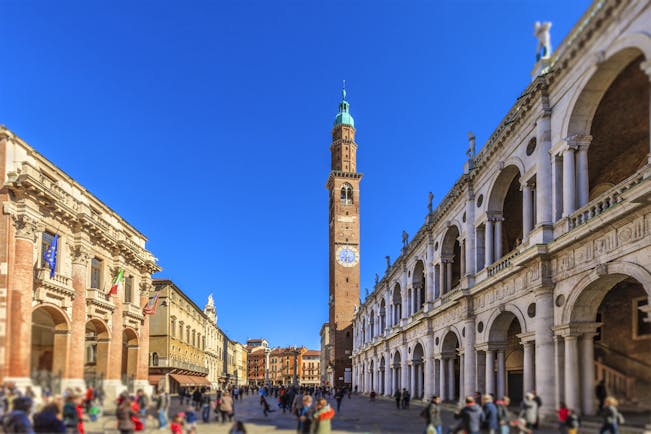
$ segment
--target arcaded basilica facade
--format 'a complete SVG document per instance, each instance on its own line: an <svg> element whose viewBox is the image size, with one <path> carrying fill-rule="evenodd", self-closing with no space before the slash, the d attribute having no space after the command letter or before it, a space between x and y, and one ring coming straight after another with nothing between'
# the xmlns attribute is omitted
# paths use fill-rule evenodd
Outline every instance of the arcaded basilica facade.
<svg viewBox="0 0 651 434"><path fill-rule="evenodd" d="M562 400L585 415L595 413L595 383L604 379L608 393L620 398L623 406L650 406L643 397L651 396L651 173L650 155L651 1L611 1L596 0L555 52L536 63L533 80L479 152L474 153L474 137L470 137L469 157L460 178L435 209L430 209L425 223L411 240L405 241L401 256L387 268L372 292L357 309L354 319L353 382L360 391L391 395L398 389L407 388L415 399L426 399L436 394L453 401L476 391L509 396L517 403L525 392L536 390L544 402L543 411L552 412Z"/></svg>

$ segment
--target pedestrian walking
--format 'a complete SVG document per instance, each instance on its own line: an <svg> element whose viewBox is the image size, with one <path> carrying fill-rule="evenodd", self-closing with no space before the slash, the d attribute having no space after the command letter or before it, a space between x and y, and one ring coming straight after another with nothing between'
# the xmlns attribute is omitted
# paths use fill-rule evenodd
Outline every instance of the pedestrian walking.
<svg viewBox="0 0 651 434"><path fill-rule="evenodd" d="M338 388L335 392L335 400L337 404L337 412L341 412L340 411L341 404L344 396L344 389Z"/></svg>
<svg viewBox="0 0 651 434"><path fill-rule="evenodd" d="M460 423L453 432L456 432L460 429L464 430L466 434L479 434L482 425L485 419L483 411L475 401L473 396L467 396L465 399L465 406L458 412L454 414L455 419L460 419Z"/></svg>
<svg viewBox="0 0 651 434"><path fill-rule="evenodd" d="M408 390L405 388L403 388L402 391L401 396L402 408L404 409L408 409L409 407L410 398L410 394Z"/></svg>
<svg viewBox="0 0 651 434"><path fill-rule="evenodd" d="M599 413L601 413L603 409L605 400L607 396L607 390L605 384L605 380L603 379L596 385L595 390L595 394L599 402Z"/></svg>
<svg viewBox="0 0 651 434"><path fill-rule="evenodd" d="M304 434L310 434L313 417L314 412L312 406L312 397L309 395L304 395L302 399L302 406L299 410L298 414L298 418L297 433Z"/></svg>
<svg viewBox="0 0 651 434"><path fill-rule="evenodd" d="M617 408L618 402L615 398L611 397L607 397L604 402L604 407L602 412L603 418L603 422L602 426L600 430L600 434L603 434L607 432L611 434L619 434L619 426L625 422L623 417Z"/></svg>
<svg viewBox="0 0 651 434"><path fill-rule="evenodd" d="M512 418L510 412L508 408L511 402L509 396L504 396L502 399L496 402L498 413L498 417L500 428L500 434L509 434L510 430L510 422Z"/></svg>
<svg viewBox="0 0 651 434"><path fill-rule="evenodd" d="M570 409L569 410L568 415L566 421L567 429L567 433L570 434L578 434L578 430L581 424L580 418L579 417L574 410Z"/></svg>
<svg viewBox="0 0 651 434"><path fill-rule="evenodd" d="M189 405L184 415L185 423L184 425L186 434L196 434L196 424L198 419L193 405Z"/></svg>
<svg viewBox="0 0 651 434"><path fill-rule="evenodd" d="M540 414L540 410L543 404L542 400L539 395L537 395L536 391L533 391L534 398L533 398L537 405L536 410L536 419L535 423L533 427L534 429L538 429L539 427Z"/></svg>
<svg viewBox="0 0 651 434"><path fill-rule="evenodd" d="M221 398L219 408L221 416L221 422L224 423L226 422L226 417L231 422L234 414L233 400L228 391L226 391Z"/></svg>
<svg viewBox="0 0 651 434"><path fill-rule="evenodd" d="M121 400L116 410L117 427L121 434L133 434L135 429L135 424L134 419L137 415L133 409L131 399L125 392L120 398ZM66 427L68 424L66 422Z"/></svg>
<svg viewBox="0 0 651 434"><path fill-rule="evenodd" d="M569 414L569 410L566 405L565 402L561 402L558 411L558 428L560 434L566 434L568 431L567 419Z"/></svg>
<svg viewBox="0 0 651 434"><path fill-rule="evenodd" d="M312 434L331 434L331 421L335 414L335 412L327 402L325 399L322 398L317 401L316 408L313 418Z"/></svg>
<svg viewBox="0 0 651 434"><path fill-rule="evenodd" d="M263 409L263 413L265 417L267 417L269 412L271 412L273 411L270 407L264 395L260 395L260 405L261 405Z"/></svg>
<svg viewBox="0 0 651 434"><path fill-rule="evenodd" d="M426 426L424 431L438 434L442 434L442 427L441 410L440 405L441 401L438 396L433 396L428 405L421 413L421 415L425 420Z"/></svg>
<svg viewBox="0 0 651 434"><path fill-rule="evenodd" d="M33 417L33 429L35 433L65 433L66 429L65 425L61 419L62 410L58 403L52 402L45 405L40 412L35 413Z"/></svg>
<svg viewBox="0 0 651 434"><path fill-rule="evenodd" d="M535 395L532 393L527 393L521 404L519 418L524 419L525 423L527 429L534 429L538 418L538 405L535 399Z"/></svg>
<svg viewBox="0 0 651 434"><path fill-rule="evenodd" d="M401 408L401 404L402 394L400 390L396 390L394 394L394 398L396 403L396 407L399 409Z"/></svg>
<svg viewBox="0 0 651 434"><path fill-rule="evenodd" d="M184 415L181 413L177 414L176 414L172 420L172 424L171 422L170 427L171 434L183 434L183 421Z"/></svg>
<svg viewBox="0 0 651 434"><path fill-rule="evenodd" d="M12 400L12 410L3 416L2 423L5 434L34 434L33 426L29 418L33 403L32 399L27 396L18 396Z"/></svg>
<svg viewBox="0 0 651 434"><path fill-rule="evenodd" d="M493 399L491 395L483 395L483 408L485 423L487 429L489 434L496 434L500 428L499 422L498 411L497 406L493 403Z"/></svg>
<svg viewBox="0 0 651 434"><path fill-rule="evenodd" d="M159 429L162 429L166 427L168 422L168 411L170 403L170 399L169 396L165 390L160 390L156 398L156 409L159 425Z"/></svg>
<svg viewBox="0 0 651 434"><path fill-rule="evenodd" d="M66 397L65 402L62 413L64 423L66 427L66 432L69 434L80 434L79 426L81 422L80 420L79 413L77 410L77 405L80 405L81 398L77 396L74 392L70 392Z"/></svg>

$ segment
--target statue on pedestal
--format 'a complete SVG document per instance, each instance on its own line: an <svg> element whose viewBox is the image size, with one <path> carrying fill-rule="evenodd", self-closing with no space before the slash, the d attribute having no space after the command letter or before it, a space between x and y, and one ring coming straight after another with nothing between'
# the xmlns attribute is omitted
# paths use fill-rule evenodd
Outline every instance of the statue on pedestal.
<svg viewBox="0 0 651 434"><path fill-rule="evenodd" d="M403 248L405 248L406 250L408 243L408 234L407 232L403 230L402 232L402 236Z"/></svg>
<svg viewBox="0 0 651 434"><path fill-rule="evenodd" d="M428 194L428 205L427 203L428 212L430 215L433 211L433 206L432 204L434 196L432 192L430 191Z"/></svg>
<svg viewBox="0 0 651 434"><path fill-rule="evenodd" d="M536 60L547 59L551 56L552 51L550 35L551 22L540 22L538 21L534 23L534 35L538 40L538 44L536 50Z"/></svg>
<svg viewBox="0 0 651 434"><path fill-rule="evenodd" d="M466 152L468 159L474 159L475 155L475 136L472 132L468 132L468 137L469 147Z"/></svg>
<svg viewBox="0 0 651 434"><path fill-rule="evenodd" d="M386 262L387 270L389 269L391 265L390 262L390 256L386 255L388 256L385 256Z"/></svg>

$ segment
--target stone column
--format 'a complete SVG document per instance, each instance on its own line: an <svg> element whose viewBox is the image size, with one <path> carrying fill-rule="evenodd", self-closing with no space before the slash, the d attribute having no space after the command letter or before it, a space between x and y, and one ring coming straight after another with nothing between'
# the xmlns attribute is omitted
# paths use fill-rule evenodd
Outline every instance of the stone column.
<svg viewBox="0 0 651 434"><path fill-rule="evenodd" d="M446 273L447 279L446 283L447 291L451 291L452 289L452 261L455 259L450 259L446 264Z"/></svg>
<svg viewBox="0 0 651 434"><path fill-rule="evenodd" d="M408 389L414 398L416 398L416 366L413 362L408 365L409 367L409 387Z"/></svg>
<svg viewBox="0 0 651 434"><path fill-rule="evenodd" d="M15 227L13 280L13 284L9 284L9 302L7 307L8 317L8 328L7 339L9 344L6 350L8 354L8 377L4 380L10 380L15 382L17 386L23 388L27 385L31 385L30 374L30 369L32 309L32 296L34 288L34 248L38 234L37 221L26 215L11 216Z"/></svg>
<svg viewBox="0 0 651 434"><path fill-rule="evenodd" d="M583 334L581 338L581 376L582 394L581 398L582 404L582 411L583 415L593 415L595 412L594 398L595 384L594 347L593 338L597 333L589 332Z"/></svg>
<svg viewBox="0 0 651 434"><path fill-rule="evenodd" d="M579 409L579 383L578 358L577 337L572 335L564 336L565 344L565 400L568 408Z"/></svg>
<svg viewBox="0 0 651 434"><path fill-rule="evenodd" d="M575 182L575 156L574 154L575 150L568 142L568 147L563 152L563 216L566 217L573 213L576 209L575 204L576 191Z"/></svg>
<svg viewBox="0 0 651 434"><path fill-rule="evenodd" d="M388 373L386 368L385 368L383 377L384 381L384 392L385 396L391 396L392 394L392 379L391 370L389 367ZM388 361L388 356L387 359Z"/></svg>
<svg viewBox="0 0 651 434"><path fill-rule="evenodd" d="M402 303L401 304L402 318L408 318L409 316L410 305L408 296L407 279L407 272L406 267L403 263L400 282Z"/></svg>
<svg viewBox="0 0 651 434"><path fill-rule="evenodd" d="M460 240L460 255L459 259L460 263L460 275L462 279L465 274L466 274L465 265L465 261L466 241L467 240L464 239Z"/></svg>
<svg viewBox="0 0 651 434"><path fill-rule="evenodd" d="M485 268L493 263L493 248L494 244L493 229L493 222L489 217L485 224Z"/></svg>
<svg viewBox="0 0 651 434"><path fill-rule="evenodd" d="M551 286L544 286L535 290L536 311L535 322L535 388L543 403L546 402L553 403L555 395L554 364L554 354L552 329L554 325L554 315L553 292ZM547 407L543 406L542 413L546 414L550 414L554 412L554 406Z"/></svg>
<svg viewBox="0 0 651 434"><path fill-rule="evenodd" d="M446 399L448 395L446 386L447 366L447 359L441 357L440 361L439 378L440 376L439 383L439 390L440 396L442 401Z"/></svg>
<svg viewBox="0 0 651 434"><path fill-rule="evenodd" d="M466 247L465 256L466 274L473 274L476 272L475 257L476 246L475 239L475 229L474 225L475 217L474 212L475 208L474 201L474 195L470 183L469 185L466 203Z"/></svg>
<svg viewBox="0 0 651 434"><path fill-rule="evenodd" d="M433 357L430 357L423 363L424 391L423 393L425 398L429 399L434 393L434 384L435 366Z"/></svg>
<svg viewBox="0 0 651 434"><path fill-rule="evenodd" d="M434 270L433 255L434 257L433 240L431 235L428 242L427 253L427 257L425 261L426 271L426 283L425 281L426 289L426 303L428 303L428 307L435 299L434 286L435 288L434 279Z"/></svg>
<svg viewBox="0 0 651 434"><path fill-rule="evenodd" d="M456 388L454 362L455 358L449 358L448 361L448 380L447 378L449 400L454 400L456 395Z"/></svg>
<svg viewBox="0 0 651 434"><path fill-rule="evenodd" d="M485 351L479 351L475 350L476 364L476 369L475 374L476 382L476 386L474 390L482 391L486 392L486 355Z"/></svg>
<svg viewBox="0 0 651 434"><path fill-rule="evenodd" d="M72 284L75 294L72 304L71 333L70 338L71 342L68 357L67 375L65 377L65 387L78 387L85 388L84 375L85 338L86 334L86 289L88 285L87 272L88 261L90 260L89 250L81 246L75 246L72 250Z"/></svg>
<svg viewBox="0 0 651 434"><path fill-rule="evenodd" d="M476 364L476 355L474 347L475 341L474 328L475 330L474 320L471 319L464 322L465 334L463 345L464 349L464 356L462 360L461 370L464 374L464 379L461 383L461 389L463 392L459 395L472 395L476 389L475 388L476 378L475 380Z"/></svg>
<svg viewBox="0 0 651 434"><path fill-rule="evenodd" d="M459 392L459 402L463 402L465 385L465 370L464 366L465 362L465 355L466 354L462 353L459 355L460 363L460 378L459 385L460 383Z"/></svg>
<svg viewBox="0 0 651 434"><path fill-rule="evenodd" d="M523 221L523 243L527 241L530 233L532 221L532 202L531 187L526 183L522 185L523 215L522 217Z"/></svg>
<svg viewBox="0 0 651 434"><path fill-rule="evenodd" d="M523 381L523 385L524 393L532 392L534 389L534 365L533 341L522 342L524 355L523 358L524 366Z"/></svg>
<svg viewBox="0 0 651 434"><path fill-rule="evenodd" d="M589 189L588 166L588 150L589 142L578 145L577 160L577 184L578 208L579 208L587 204L589 199Z"/></svg>
<svg viewBox="0 0 651 434"><path fill-rule="evenodd" d="M500 348L497 352L497 363L498 367L497 372L498 370L497 377L497 396L500 398L505 395L506 378L505 361L505 350Z"/></svg>
<svg viewBox="0 0 651 434"><path fill-rule="evenodd" d="M536 170L537 168L536 183L536 217L538 225L548 225L552 223L552 181L550 156L551 144L551 111L548 107L548 101L543 97L542 106L543 112L536 125L537 129ZM543 236L543 241L547 241L546 238L551 237L551 233Z"/></svg>
<svg viewBox="0 0 651 434"><path fill-rule="evenodd" d="M552 217L554 222L560 219L562 214L563 199L562 194L562 167L560 159L557 155L552 155L551 158L552 180L552 192L553 196L552 201Z"/></svg>
<svg viewBox="0 0 651 434"><path fill-rule="evenodd" d="M494 238L495 242L494 247L495 248L494 255L494 261L500 260L503 254L502 241L502 227L503 217L500 216L496 218L494 225L495 225L494 230Z"/></svg>
<svg viewBox="0 0 651 434"><path fill-rule="evenodd" d="M486 393L496 393L495 384L495 369L494 365L495 361L495 350L487 350L486 353L485 368L486 366ZM497 394L498 398L503 398L498 395Z"/></svg>
<svg viewBox="0 0 651 434"><path fill-rule="evenodd" d="M439 275L440 281L440 292L439 296L444 294L447 292L446 287L446 283L447 277L446 279L445 265L445 261L444 263L442 259L440 265L440 271Z"/></svg>
<svg viewBox="0 0 651 434"><path fill-rule="evenodd" d="M406 361L402 361L401 372L401 387L405 388L409 388L410 386L409 375L409 371L410 367L407 361L405 360ZM407 354L406 350L404 353ZM410 390L411 394L412 390Z"/></svg>

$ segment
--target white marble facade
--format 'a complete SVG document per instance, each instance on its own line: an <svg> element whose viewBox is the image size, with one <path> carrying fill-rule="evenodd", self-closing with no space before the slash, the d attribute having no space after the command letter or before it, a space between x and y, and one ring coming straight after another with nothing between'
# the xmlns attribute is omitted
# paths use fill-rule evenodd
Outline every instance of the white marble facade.
<svg viewBox="0 0 651 434"><path fill-rule="evenodd" d="M549 60L548 74L536 76L478 154L471 152L461 177L379 281L357 311L354 321L353 383L362 392L391 396L397 388L407 388L416 400L438 395L449 401L479 391L518 399L523 392L535 390L542 398L546 412L552 412L562 400L585 415L595 413L594 382L604 378L610 393L633 405L651 383L651 370L638 362L651 354L651 339L647 327L651 293L651 186L649 115L651 60L651 3L647 1L595 2ZM607 341L624 335L632 350L618 356ZM612 314L625 297L624 307L637 303L630 311L641 323Z"/></svg>

